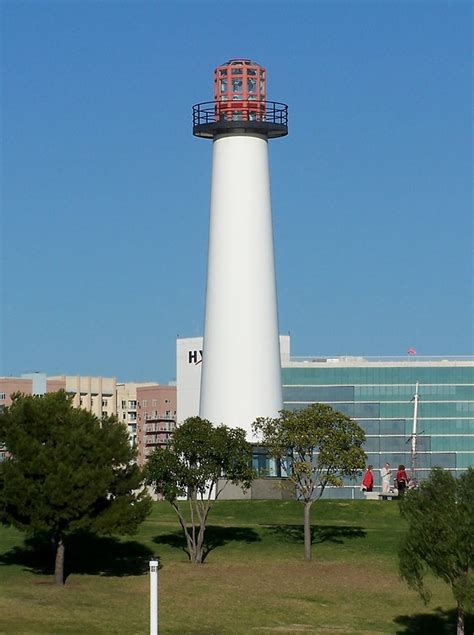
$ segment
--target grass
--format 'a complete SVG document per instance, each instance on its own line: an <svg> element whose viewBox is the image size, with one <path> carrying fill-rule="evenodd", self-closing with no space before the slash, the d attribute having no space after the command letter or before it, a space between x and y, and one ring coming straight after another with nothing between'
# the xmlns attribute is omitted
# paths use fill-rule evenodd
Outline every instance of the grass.
<svg viewBox="0 0 474 635"><path fill-rule="evenodd" d="M29 540L11 528L0 529L0 633L78 633L131 634L148 632L148 561L154 556L160 557L160 634L250 634L319 633L324 635L375 634L438 634L455 632L454 602L449 587L436 580L432 581L433 600L427 608L398 577L397 546L405 533L396 502L338 501L323 500L314 505L312 510L313 562L303 562L302 507L295 501L220 501L213 509L207 534L209 551L204 566L193 566L188 563L174 511L165 503L155 503L152 514L135 537L121 539L78 536L67 552L68 576L65 588L56 588L52 582L52 556L48 545ZM474 627L469 620L466 633L471 633Z"/></svg>

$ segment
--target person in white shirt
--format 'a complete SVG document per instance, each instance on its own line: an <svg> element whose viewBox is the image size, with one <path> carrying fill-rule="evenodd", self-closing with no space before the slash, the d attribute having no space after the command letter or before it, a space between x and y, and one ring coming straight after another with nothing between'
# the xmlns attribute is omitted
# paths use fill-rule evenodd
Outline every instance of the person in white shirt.
<svg viewBox="0 0 474 635"><path fill-rule="evenodd" d="M389 493L390 489L390 484L391 470L390 465L389 463L385 463L383 467L380 471L382 482L382 493L386 494Z"/></svg>

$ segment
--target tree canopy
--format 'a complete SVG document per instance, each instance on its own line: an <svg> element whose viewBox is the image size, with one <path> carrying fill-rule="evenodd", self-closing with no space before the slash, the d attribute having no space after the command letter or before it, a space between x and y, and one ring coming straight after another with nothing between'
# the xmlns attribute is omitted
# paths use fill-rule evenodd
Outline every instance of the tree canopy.
<svg viewBox="0 0 474 635"><path fill-rule="evenodd" d="M429 478L422 482L418 490L408 491L400 501L401 515L408 521L408 531L400 550L400 573L410 587L417 591L425 602L429 601L431 593L425 583L425 577L429 570L450 585L457 604L457 635L464 635L464 610L474 605L474 581L472 568L474 563L474 468L471 467L456 479L451 473L440 468L433 469Z"/></svg>
<svg viewBox="0 0 474 635"><path fill-rule="evenodd" d="M207 520L213 501L217 499L228 481L247 490L255 474L251 466L252 448L245 438L245 431L241 429L231 429L224 425L215 426L207 420L196 416L186 419L173 433L169 447L155 450L149 458L146 468L147 482L172 505L177 515L185 537L189 559L194 563L202 563L204 555L204 538ZM187 515L178 502L178 498L187 498L189 511Z"/></svg>
<svg viewBox="0 0 474 635"><path fill-rule="evenodd" d="M103 534L119 533L128 534L134 533L151 509L151 501L141 487L142 475L135 461L135 452L130 446L126 429L112 417L100 420L91 413L72 406L71 397L62 391L39 396L14 395L12 404L0 414L0 441L6 446L9 456L0 466L0 514L2 521L31 534L48 533L56 546L55 579L58 584L64 584L64 548L67 535L78 530L87 530Z"/></svg>
<svg viewBox="0 0 474 635"><path fill-rule="evenodd" d="M305 559L311 560L311 541L310 510L314 501L320 498L328 485L342 486L344 477L355 477L365 464L365 455L362 446L366 436L358 424L349 417L332 409L329 405L316 403L300 410L281 410L279 418L258 418L253 425L254 432L260 437L262 445L267 446L269 456L279 460L287 476L287 486L296 490L297 497L304 503L304 531Z"/></svg>

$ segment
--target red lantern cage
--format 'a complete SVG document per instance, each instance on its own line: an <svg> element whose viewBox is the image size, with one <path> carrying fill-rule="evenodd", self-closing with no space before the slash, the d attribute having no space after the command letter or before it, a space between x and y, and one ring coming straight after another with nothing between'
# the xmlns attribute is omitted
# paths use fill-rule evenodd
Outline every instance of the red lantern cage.
<svg viewBox="0 0 474 635"><path fill-rule="evenodd" d="M214 95L216 120L225 121L264 121L266 108L266 70L261 66L247 59L233 59L216 68L214 72Z"/></svg>

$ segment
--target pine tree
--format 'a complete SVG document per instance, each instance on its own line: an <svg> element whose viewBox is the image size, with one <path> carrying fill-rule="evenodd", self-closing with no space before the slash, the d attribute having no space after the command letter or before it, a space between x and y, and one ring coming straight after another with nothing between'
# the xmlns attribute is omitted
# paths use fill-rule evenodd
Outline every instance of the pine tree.
<svg viewBox="0 0 474 635"><path fill-rule="evenodd" d="M135 453L130 446L126 429L113 417L99 419L92 413L72 407L71 396L62 391L39 396L14 395L12 404L0 414L0 442L6 446L9 456L0 466L0 514L3 522L10 524L31 535L48 533L55 547L55 582L64 585L65 542L68 535L79 530L86 530L102 534L132 534L150 511L151 502L141 486L141 473L135 462Z"/></svg>

